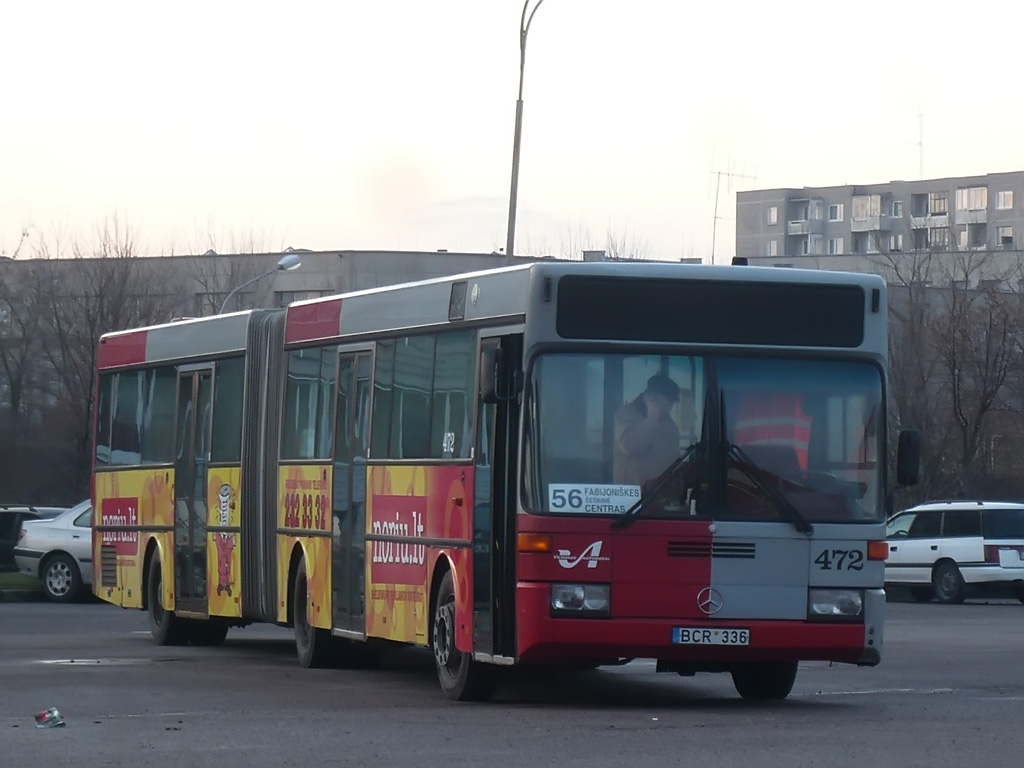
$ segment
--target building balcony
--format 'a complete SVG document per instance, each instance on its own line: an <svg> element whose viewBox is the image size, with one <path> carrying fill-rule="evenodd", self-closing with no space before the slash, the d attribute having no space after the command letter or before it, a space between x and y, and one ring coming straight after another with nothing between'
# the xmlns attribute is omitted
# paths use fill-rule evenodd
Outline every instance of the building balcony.
<svg viewBox="0 0 1024 768"><path fill-rule="evenodd" d="M887 215L878 215L874 216L851 218L850 223L851 232L889 231L892 226L892 217Z"/></svg>
<svg viewBox="0 0 1024 768"><path fill-rule="evenodd" d="M802 236L812 234L821 234L823 231L823 221L819 219L815 220L792 220L787 222L787 234L791 236Z"/></svg>
<svg viewBox="0 0 1024 768"><path fill-rule="evenodd" d="M948 214L937 214L939 215L911 216L911 228L915 229L932 228L949 228L949 219Z"/></svg>
<svg viewBox="0 0 1024 768"><path fill-rule="evenodd" d="M982 209L980 210L956 210L956 224L983 224L987 222L987 210Z"/></svg>

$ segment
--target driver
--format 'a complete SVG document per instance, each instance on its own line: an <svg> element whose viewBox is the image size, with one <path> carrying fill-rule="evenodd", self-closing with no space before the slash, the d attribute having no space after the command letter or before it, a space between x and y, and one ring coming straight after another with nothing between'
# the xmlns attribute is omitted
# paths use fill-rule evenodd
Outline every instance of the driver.
<svg viewBox="0 0 1024 768"><path fill-rule="evenodd" d="M645 391L631 402L619 409L615 416L615 438L614 483L643 486L660 475L679 456L680 434L679 429L671 414L672 409L679 403L680 388L671 378L663 374L656 374L649 379Z"/></svg>

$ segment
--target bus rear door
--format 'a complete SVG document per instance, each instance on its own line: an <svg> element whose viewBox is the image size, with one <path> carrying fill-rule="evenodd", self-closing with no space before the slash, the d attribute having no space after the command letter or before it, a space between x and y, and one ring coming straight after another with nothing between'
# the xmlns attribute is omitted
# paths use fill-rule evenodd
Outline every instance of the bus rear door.
<svg viewBox="0 0 1024 768"><path fill-rule="evenodd" d="M176 612L207 615L207 478L210 453L213 372L210 366L197 367L191 366L178 369L178 405L174 492L175 506L174 535L174 584Z"/></svg>

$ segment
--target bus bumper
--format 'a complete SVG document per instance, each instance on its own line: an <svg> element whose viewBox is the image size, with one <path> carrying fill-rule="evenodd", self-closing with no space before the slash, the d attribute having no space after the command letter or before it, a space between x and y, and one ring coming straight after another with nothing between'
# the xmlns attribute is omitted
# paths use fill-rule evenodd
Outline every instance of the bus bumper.
<svg viewBox="0 0 1024 768"><path fill-rule="evenodd" d="M642 619L551 617L550 612L550 585L546 583L522 583L518 584L518 657L523 662L586 659L648 658L723 664L744 661L829 661L871 666L879 663L882 642L881 615L885 599L883 590L867 590L865 596L865 623L775 620ZM673 629L678 628L749 629L749 645L714 645L673 643Z"/></svg>

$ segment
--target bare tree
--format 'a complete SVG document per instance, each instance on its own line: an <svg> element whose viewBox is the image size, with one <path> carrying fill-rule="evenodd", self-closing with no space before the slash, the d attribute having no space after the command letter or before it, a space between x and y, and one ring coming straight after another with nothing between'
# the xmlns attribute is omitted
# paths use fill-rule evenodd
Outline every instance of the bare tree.
<svg viewBox="0 0 1024 768"><path fill-rule="evenodd" d="M99 339L103 333L167 321L180 314L183 301L179 286L169 284L153 259L139 257L135 232L114 219L103 224L92 243L72 242L66 251L59 241L41 241L35 252L40 264L30 292L48 330L41 337L41 350L55 389L61 394L52 412L46 433L52 441L48 452L53 462L50 468L58 482L81 493L87 488L90 448L90 417L94 404L94 379ZM74 260L73 268L64 260Z"/></svg>
<svg viewBox="0 0 1024 768"><path fill-rule="evenodd" d="M1021 265L985 250L961 250L945 239L954 250L923 250L907 253L883 253L879 261L891 278L890 380L895 410L893 427L916 427L922 431L924 446L922 482L915 492L924 497L960 496L983 493L998 483L991 475L991 462L984 461L983 450L997 430L990 422L994 413L1019 411L1019 402L1011 399L1009 384L1021 373L1020 336L1023 300L1017 289Z"/></svg>

